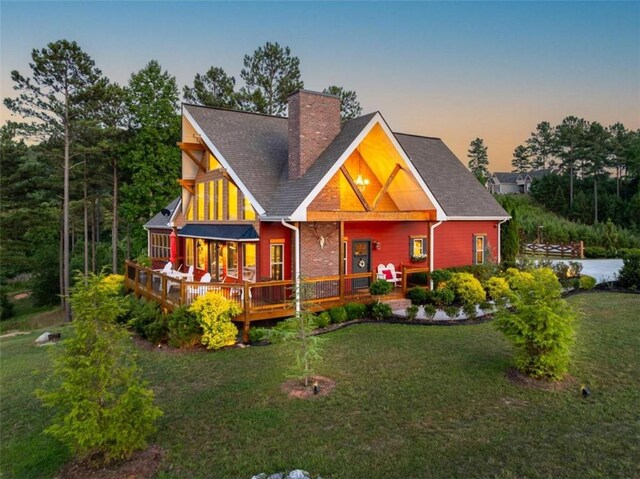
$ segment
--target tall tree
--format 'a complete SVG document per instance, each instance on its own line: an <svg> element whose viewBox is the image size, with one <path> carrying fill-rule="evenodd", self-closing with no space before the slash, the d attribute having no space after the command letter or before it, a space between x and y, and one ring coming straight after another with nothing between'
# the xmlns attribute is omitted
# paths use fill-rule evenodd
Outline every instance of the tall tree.
<svg viewBox="0 0 640 479"><path fill-rule="evenodd" d="M622 123L617 122L609 127L608 130L610 137L607 145L608 149L608 165L616 169L616 196L620 198L620 182L627 163L628 145L630 137L629 133Z"/></svg>
<svg viewBox="0 0 640 479"><path fill-rule="evenodd" d="M339 97L341 102L341 118L343 122L349 119L357 118L362 112L362 108L357 98L356 92L344 89L343 87L332 85L323 90L323 92Z"/></svg>
<svg viewBox="0 0 640 479"><path fill-rule="evenodd" d="M555 144L554 139L555 135L554 128L546 120L537 125L536 130L532 132L530 138L526 141L530 155L531 169L544 169L555 165L554 156L554 148Z"/></svg>
<svg viewBox="0 0 640 479"><path fill-rule="evenodd" d="M530 154L528 149L524 145L520 145L514 150L513 157L511 163L513 172L523 173L528 171L531 169Z"/></svg>
<svg viewBox="0 0 640 479"><path fill-rule="evenodd" d="M91 90L95 88L101 79L101 71L95 67L94 61L74 42L60 40L49 44L41 50L33 49L31 57L31 78L24 77L17 71L12 71L11 78L15 84L14 89L21 92L18 97L4 100L5 105L15 114L32 121L25 125L29 132L50 138L55 137L62 138L64 143L63 168L63 293L66 320L71 320L71 310L67 298L70 286L69 210L69 174L74 143L74 130L78 120L89 117L86 108L87 100L92 98Z"/></svg>
<svg viewBox="0 0 640 479"><path fill-rule="evenodd" d="M152 60L139 72L132 74L128 84L125 101L127 109L131 136L121 163L124 176L121 189L121 207L123 215L132 224L142 224L179 194L178 184L171 179L180 178L180 154L175 143L180 140L180 118L178 114L179 94L175 78L161 68L157 61ZM140 228L136 228L132 237L135 251L143 250L147 241Z"/></svg>
<svg viewBox="0 0 640 479"><path fill-rule="evenodd" d="M477 138L471 142L467 157L469 158L468 166L470 170L483 185L489 176L488 166L489 162L488 157L488 149L484 144L483 139Z"/></svg>
<svg viewBox="0 0 640 479"><path fill-rule="evenodd" d="M599 219L598 214L598 179L605 174L605 169L608 153L609 133L599 122L591 122L585 132L584 141L584 161L582 167L583 176L591 177L593 182L594 211L594 223L597 223Z"/></svg>
<svg viewBox="0 0 640 479"><path fill-rule="evenodd" d="M232 76L228 76L222 68L212 66L204 75L197 73L194 79L193 87L184 86L184 101L201 105L215 107L236 108L238 104L238 100L234 90L235 86L235 78Z"/></svg>
<svg viewBox="0 0 640 479"><path fill-rule="evenodd" d="M562 120L561 124L556 127L555 144L558 154L561 159L561 166L563 170L569 174L570 181L569 190L569 203L570 209L573 208L574 198L574 181L576 170L582 157L585 131L588 123L583 119L572 116L568 116Z"/></svg>
<svg viewBox="0 0 640 479"><path fill-rule="evenodd" d="M241 89L241 106L244 110L276 115L282 115L286 112L287 104L287 98L290 94L303 87L299 65L299 59L292 55L289 47L282 47L277 43L266 42L264 46L258 48L253 54L244 56L244 67L241 71L240 76L246 85Z"/></svg>

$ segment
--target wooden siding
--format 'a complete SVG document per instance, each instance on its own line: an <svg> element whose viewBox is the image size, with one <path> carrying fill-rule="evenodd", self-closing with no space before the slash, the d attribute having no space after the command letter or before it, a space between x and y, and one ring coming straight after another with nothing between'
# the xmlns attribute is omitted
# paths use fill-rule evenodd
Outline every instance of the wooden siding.
<svg viewBox="0 0 640 479"><path fill-rule="evenodd" d="M470 265L474 263L473 252L473 235L486 235L486 245L490 250L494 261L497 261L498 245L498 221L447 221L436 227L434 231L434 269L439 269L458 266Z"/></svg>
<svg viewBox="0 0 640 479"><path fill-rule="evenodd" d="M260 238L258 256L258 272L256 280L266 280L270 279L270 244L273 242L281 242L273 240L284 240L284 279L288 280L292 278L292 249L291 230L280 223L270 222L261 222L259 228L259 234Z"/></svg>

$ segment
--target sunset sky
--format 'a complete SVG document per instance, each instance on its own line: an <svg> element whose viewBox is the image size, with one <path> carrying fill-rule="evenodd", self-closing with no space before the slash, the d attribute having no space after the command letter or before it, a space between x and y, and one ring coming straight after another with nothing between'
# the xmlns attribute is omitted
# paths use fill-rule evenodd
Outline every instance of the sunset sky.
<svg viewBox="0 0 640 479"><path fill-rule="evenodd" d="M466 165L468 144L478 136L489 146L490 171L509 171L513 149L524 141L539 122L546 120L554 124L571 114L608 125L619 120L629 128L640 128L640 2L407 2L354 2L344 3L322 2L115 2L12 2L1 0L0 5L1 97L14 96L9 72L15 69L28 76L31 50L63 38L77 41L111 80L121 84L153 58L177 78L180 88L211 66L219 66L239 80L243 56L270 40L288 46L300 60L305 89L321 90L332 83L356 91L365 113L379 109L394 131L441 137ZM8 121L9 113L2 105L0 123Z"/></svg>

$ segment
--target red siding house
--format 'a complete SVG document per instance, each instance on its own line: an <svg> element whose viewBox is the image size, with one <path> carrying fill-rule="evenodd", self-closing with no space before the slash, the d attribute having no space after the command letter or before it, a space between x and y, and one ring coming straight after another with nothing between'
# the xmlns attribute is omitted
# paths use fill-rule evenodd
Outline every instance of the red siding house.
<svg viewBox="0 0 640 479"><path fill-rule="evenodd" d="M182 194L145 225L149 235L149 253L157 269L170 259L170 233L178 235L174 267L185 271L193 265L196 280L208 272L214 282L235 283L292 280L297 276L312 278L375 272L379 264L393 264L397 270L411 265L434 269L500 260L500 226L509 216L440 139L394 132L378 111L341 123L339 98L331 95L302 90L289 96L288 118L190 105L182 107L182 138L178 146L182 151Z"/></svg>

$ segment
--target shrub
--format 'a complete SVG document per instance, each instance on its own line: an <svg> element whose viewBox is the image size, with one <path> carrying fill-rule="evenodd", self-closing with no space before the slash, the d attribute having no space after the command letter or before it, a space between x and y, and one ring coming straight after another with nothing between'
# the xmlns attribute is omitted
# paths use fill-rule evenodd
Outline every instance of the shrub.
<svg viewBox="0 0 640 479"><path fill-rule="evenodd" d="M606 258L610 256L610 252L606 248L599 246L589 246L584 248L584 254L586 258Z"/></svg>
<svg viewBox="0 0 640 479"><path fill-rule="evenodd" d="M392 315L392 311L391 307L387 304L381 302L377 302L373 304L371 309L371 313L374 319L379 320L384 320L390 318Z"/></svg>
<svg viewBox="0 0 640 479"><path fill-rule="evenodd" d="M419 309L419 307L415 305L412 305L406 308L406 316L408 321L413 321L416 319Z"/></svg>
<svg viewBox="0 0 640 479"><path fill-rule="evenodd" d="M619 248L617 252L618 256L624 258L628 255L640 254L640 248Z"/></svg>
<svg viewBox="0 0 640 479"><path fill-rule="evenodd" d="M500 269L499 265L492 263L483 263L485 264L473 265L468 265L464 266L447 268L447 270L450 274L461 273L467 273L472 275L482 283L483 283L491 277L496 275L499 273Z"/></svg>
<svg viewBox="0 0 640 479"><path fill-rule="evenodd" d="M147 339L151 342L155 344L159 344L162 342L167 340L168 336L168 328L167 319L164 314L158 314L155 320L151 322L144 327L144 334Z"/></svg>
<svg viewBox="0 0 640 479"><path fill-rule="evenodd" d="M478 304L482 302L486 299L486 294L479 280L469 273L454 273L448 283L448 285L454 292L458 300L463 304Z"/></svg>
<svg viewBox="0 0 640 479"><path fill-rule="evenodd" d="M319 314L315 317L315 322L318 328L322 328L327 327L330 323L331 325L331 318L330 314L326 311L324 311Z"/></svg>
<svg viewBox="0 0 640 479"><path fill-rule="evenodd" d="M504 276L511 290L517 290L522 291L529 285L533 282L534 278L533 273L526 271L522 271L512 268L508 268ZM537 269L532 271L538 271Z"/></svg>
<svg viewBox="0 0 640 479"><path fill-rule="evenodd" d="M341 306L337 307L329 309L329 314L331 318L331 323L336 324L344 322L348 320L347 312L345 308Z"/></svg>
<svg viewBox="0 0 640 479"><path fill-rule="evenodd" d="M427 320L432 320L435 315L437 310L435 306L430 304L427 304L423 306L424 313Z"/></svg>
<svg viewBox="0 0 640 479"><path fill-rule="evenodd" d="M545 268L528 273L519 273L528 277L518 278L512 273L511 287L515 290L511 300L512 311L502 307L497 313L495 325L514 345L516 366L522 372L535 378L548 379L559 379L565 374L568 364L570 348L573 342L573 333L572 324L576 315L569 306L561 297L561 285L552 270Z"/></svg>
<svg viewBox="0 0 640 479"><path fill-rule="evenodd" d="M256 328L250 328L249 331L249 339L250 343L256 343L260 342L266 338L267 336L267 332L266 328L254 327Z"/></svg>
<svg viewBox="0 0 640 479"><path fill-rule="evenodd" d="M347 303L344 307L347 313L348 320L352 320L361 319L365 317L366 313L366 305L359 303Z"/></svg>
<svg viewBox="0 0 640 479"><path fill-rule="evenodd" d="M15 310L13 302L9 299L8 295L4 289L5 288L0 288L0 320L5 320L10 318L15 315Z"/></svg>
<svg viewBox="0 0 640 479"><path fill-rule="evenodd" d="M372 282L370 289L370 294L376 296L389 294L393 288L393 284L383 279L379 279Z"/></svg>
<svg viewBox="0 0 640 479"><path fill-rule="evenodd" d="M151 301L139 300L135 300L131 302L133 307L130 314L129 326L137 333L144 338L147 338L146 333L147 326L156 321L161 314L158 304Z"/></svg>
<svg viewBox="0 0 640 479"><path fill-rule="evenodd" d="M155 429L153 423L162 413L153 403L153 391L142 381L127 344L129 335L115 322L116 316L125 308L123 298L110 292L101 285L102 276L91 275L86 278L78 274L70 299L74 320L71 324L73 331L69 339L63 341L63 349L54 354L54 378L58 382L52 390L36 392L46 405L56 410L52 425L44 431L67 445L80 460L89 459L98 465L129 457L133 452L146 446L146 439Z"/></svg>
<svg viewBox="0 0 640 479"><path fill-rule="evenodd" d="M427 303L430 299L430 295L429 291L419 287L415 287L407 290L407 298L411 300L412 304L417 305L423 305Z"/></svg>
<svg viewBox="0 0 640 479"><path fill-rule="evenodd" d="M570 261L568 262L569 268L569 275L572 277L579 277L581 274L583 268L583 264L581 262L577 261Z"/></svg>
<svg viewBox="0 0 640 479"><path fill-rule="evenodd" d="M551 267L554 272L559 280L565 279L569 277L570 266L567 264L563 262L554 263Z"/></svg>
<svg viewBox="0 0 640 479"><path fill-rule="evenodd" d="M175 347L182 348L192 348L200 342L203 331L195 314L186 307L180 307L173 311L168 318L168 330L169 344Z"/></svg>
<svg viewBox="0 0 640 479"><path fill-rule="evenodd" d="M619 275L619 282L622 287L633 289L640 289L640 252L635 254L627 254L623 260L623 266L620 270Z"/></svg>
<svg viewBox="0 0 640 479"><path fill-rule="evenodd" d="M477 312L476 305L472 303L465 303L462 308L462 310L467 319L473 319L477 317Z"/></svg>
<svg viewBox="0 0 640 479"><path fill-rule="evenodd" d="M589 290L593 289L596 285L596 279L592 277L587 275L584 275L579 278L579 288L585 290Z"/></svg>
<svg viewBox="0 0 640 479"><path fill-rule="evenodd" d="M451 289L447 287L432 291L431 295L431 299L438 308L442 308L453 303L455 299L455 292Z"/></svg>
<svg viewBox="0 0 640 479"><path fill-rule="evenodd" d="M486 283L486 290L489 297L497 303L503 303L509 296L511 291L509 285L505 279L501 277L491 277Z"/></svg>
<svg viewBox="0 0 640 479"><path fill-rule="evenodd" d="M439 289L440 285L447 282L451 277L451 272L447 270L436 270L431 273L431 277L433 284L434 289Z"/></svg>
<svg viewBox="0 0 640 479"><path fill-rule="evenodd" d="M217 349L235 344L237 333L237 329L230 320L241 313L241 309L235 301L229 300L220 294L214 292L210 292L202 296L199 296L188 309L195 314L200 325L203 331L201 341L209 349Z"/></svg>
<svg viewBox="0 0 640 479"><path fill-rule="evenodd" d="M460 308L457 306L450 305L444 307L444 311L450 319L454 319L457 317Z"/></svg>
<svg viewBox="0 0 640 479"><path fill-rule="evenodd" d="M117 274L110 274L102 279L100 284L105 290L109 294L115 294L119 295L124 293L124 276Z"/></svg>
<svg viewBox="0 0 640 479"><path fill-rule="evenodd" d="M411 273L411 269L407 269L407 284L422 286L429 286L429 280L428 273L424 272Z"/></svg>

